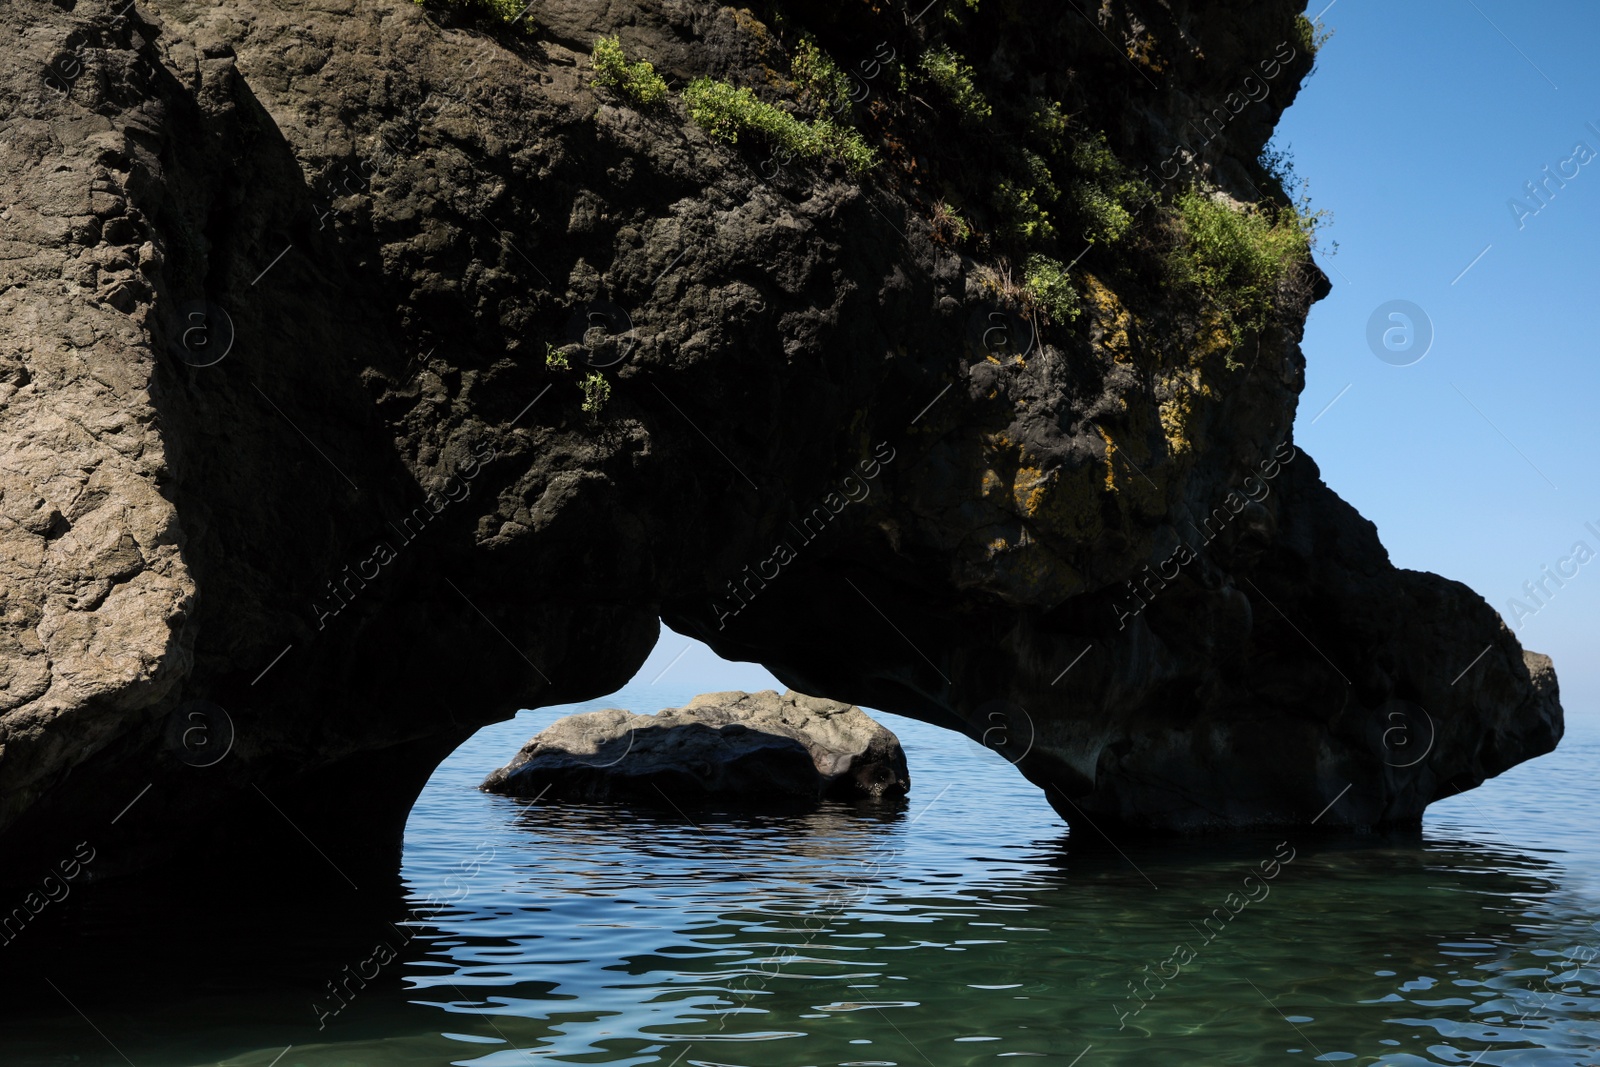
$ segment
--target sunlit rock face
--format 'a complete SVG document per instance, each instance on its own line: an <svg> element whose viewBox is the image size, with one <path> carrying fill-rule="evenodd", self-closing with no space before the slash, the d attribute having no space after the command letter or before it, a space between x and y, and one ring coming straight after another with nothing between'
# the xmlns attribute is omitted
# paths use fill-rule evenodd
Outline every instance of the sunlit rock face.
<svg viewBox="0 0 1600 1067"><path fill-rule="evenodd" d="M618 802L673 808L707 803L745 807L790 806L821 801L892 801L907 794L911 782L905 756L897 737L856 707L797 693L757 692L704 693L680 708L668 708L654 714L636 714L623 709L606 709L562 717L530 740L509 763L491 773L480 787L486 792L535 799Z"/></svg>
<svg viewBox="0 0 1600 1067"><path fill-rule="evenodd" d="M577 0L541 4L531 30L384 0L338 5L88 1L8 11L0 305L0 564L5 570L0 669L0 870L25 882L92 840L102 876L187 857L218 865L242 853L292 869L393 870L406 812L432 767L475 729L521 708L589 699L618 689L649 653L663 618L730 657L760 661L796 689L957 728L998 751L1044 791L1077 832L1183 831L1265 824L1356 828L1415 822L1426 805L1553 747L1562 731L1554 677L1465 586L1391 566L1371 526L1326 488L1290 433L1302 379L1299 329L1323 279L1302 254L1263 288L1236 259L1202 263L1180 196L1196 219L1281 214L1283 187L1256 158L1312 61L1295 3L1111 1L1088 16L1052 3L763 5ZM858 133L878 162L862 173L748 131L733 144L693 117L685 93L704 76ZM653 108L595 83L593 41L617 29L629 61L650 60L671 89ZM795 65L807 33L847 78L832 98Z"/></svg>

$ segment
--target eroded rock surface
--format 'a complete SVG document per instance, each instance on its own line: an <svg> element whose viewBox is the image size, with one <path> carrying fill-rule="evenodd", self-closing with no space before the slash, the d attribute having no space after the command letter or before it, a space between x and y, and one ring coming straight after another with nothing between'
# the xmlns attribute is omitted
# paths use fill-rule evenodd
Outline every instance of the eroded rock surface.
<svg viewBox="0 0 1600 1067"><path fill-rule="evenodd" d="M767 690L753 694L737 691L702 694L681 708L669 708L648 716L610 708L561 718L535 736L510 763L490 774L481 787L487 792L531 798L594 801L620 800L678 804L715 800L763 804L826 799L875 800L904 796L911 782L903 750L893 733L853 706L796 693Z"/></svg>
<svg viewBox="0 0 1600 1067"><path fill-rule="evenodd" d="M1303 374L1298 332L1320 276L1278 294L1275 322L1235 344L1206 298L1181 298L1160 270L1176 239L1160 212L1132 212L1121 244L1080 241L1072 196L1049 200L1057 228L1026 210L1051 190L994 185L1008 139L913 79L927 55L949 43L970 59L991 102L1042 101L1008 130L1057 137L1063 158L1104 149L1157 187L1203 179L1240 203L1278 195L1256 157L1312 62L1290 0L1113 0L1081 9L1052 2L757 4L753 10L686 0L554 0L535 6L536 32L444 18L406 0L81 2L6 6L0 132L0 871L24 881L89 838L105 875L190 855L215 866L242 849L286 869L393 870L409 804L439 761L477 728L524 708L594 698L618 689L645 659L664 619L730 657L763 662L794 688L947 725L998 749L1079 829L1174 830L1279 823L1348 829L1417 821L1424 806L1553 747L1562 731L1554 674L1464 585L1391 565L1373 528L1325 486L1290 434ZM680 90L698 76L724 77L799 111L791 58L809 32L866 86L849 114L883 162L867 174L782 157L753 135L729 145L691 120L680 96L643 111L596 84L589 54L597 34L615 31ZM953 199L989 184L1070 272L1083 304L1078 319L1024 314L1002 224Z"/></svg>

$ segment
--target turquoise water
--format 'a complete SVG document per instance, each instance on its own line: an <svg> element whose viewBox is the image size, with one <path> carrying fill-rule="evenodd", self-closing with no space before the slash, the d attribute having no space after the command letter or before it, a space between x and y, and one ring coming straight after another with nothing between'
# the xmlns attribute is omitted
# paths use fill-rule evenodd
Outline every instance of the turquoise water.
<svg viewBox="0 0 1600 1067"><path fill-rule="evenodd" d="M1310 1063L1600 1065L1600 803L1589 783L1600 732L1580 719L1558 752L1430 810L1422 837L1334 841L1301 834L1089 853L1068 848L1065 827L1039 795L996 755L952 733L883 714L906 746L914 783L908 805L889 812L830 806L805 816L742 817L525 802L477 793L476 783L546 723L580 708L623 706L648 712L695 694L646 685L591 704L534 711L483 731L438 769L409 821L404 876L412 915L366 948L290 949L269 925L180 995L122 1010L49 1014L4 1023L0 1063L281 1066L550 1064L959 1067L1024 1059L1069 1065ZM358 970L375 977L329 996L326 982Z"/></svg>

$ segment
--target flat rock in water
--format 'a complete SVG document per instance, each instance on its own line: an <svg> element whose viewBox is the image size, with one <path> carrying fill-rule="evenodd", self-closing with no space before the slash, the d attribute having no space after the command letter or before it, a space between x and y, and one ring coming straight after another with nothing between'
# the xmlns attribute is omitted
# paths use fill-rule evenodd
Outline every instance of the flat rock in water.
<svg viewBox="0 0 1600 1067"><path fill-rule="evenodd" d="M529 741L510 763L492 773L480 787L487 792L516 796L589 801L634 800L683 802L738 800L761 802L832 799L853 800L898 797L909 791L909 775L903 750L895 735L854 706L797 693L766 690L755 694L736 691L700 695L686 705L645 716L614 708L574 715L556 721Z"/></svg>

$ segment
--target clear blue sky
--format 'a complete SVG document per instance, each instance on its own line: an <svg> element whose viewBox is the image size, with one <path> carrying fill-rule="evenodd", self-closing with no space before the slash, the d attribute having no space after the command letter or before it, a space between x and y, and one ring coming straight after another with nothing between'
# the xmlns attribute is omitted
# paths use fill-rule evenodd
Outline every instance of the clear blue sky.
<svg viewBox="0 0 1600 1067"><path fill-rule="evenodd" d="M1337 255L1319 257L1333 283L1333 293L1312 310L1306 336L1307 380L1296 424L1296 438L1318 461L1330 486L1374 522L1395 563L1464 581L1508 617L1514 595L1538 611L1513 627L1525 646L1554 657L1569 717L1596 715L1600 673L1592 648L1600 622L1600 539L1584 523L1600 524L1600 455L1596 454L1597 348L1600 169L1600 129L1600 5L1592 0L1409 0L1402 4L1337 0L1322 17L1334 34L1278 132L1317 205L1332 212ZM1367 342L1367 320L1380 305L1398 298L1421 306L1433 324L1433 347L1421 361L1402 367L1376 357ZM1580 539L1598 554L1539 608L1521 588L1568 555ZM1551 181L1542 207L1524 189L1565 166L1565 188ZM1528 208L1520 220L1507 201L1520 197ZM1598 155L1591 161L1574 150L1581 140Z"/></svg>
<svg viewBox="0 0 1600 1067"><path fill-rule="evenodd" d="M1374 521L1397 566L1433 571L1467 583L1507 617L1512 596L1539 610L1514 627L1524 645L1554 656L1569 717L1600 714L1600 666L1592 652L1600 623L1600 538L1583 527L1600 523L1600 458L1594 426L1600 389L1596 326L1600 315L1600 136L1585 125L1600 122L1600 2L1485 0L1338 0L1322 18L1335 33L1279 132L1314 200L1335 217L1323 241L1339 241L1337 255L1321 257L1334 289L1311 313L1304 347L1309 367L1295 432L1334 489ZM685 648L660 685L717 689L782 687L755 664L723 664L704 646L666 630L635 684L647 684ZM1395 299L1413 302L1432 320L1433 344L1421 361L1400 367L1416 350L1381 361L1368 345L1368 321L1380 306ZM1597 555L1539 607L1521 589L1568 555L1580 539ZM1568 162L1564 189L1551 182L1542 207L1523 188L1573 159L1580 140L1598 154L1591 163ZM1516 197L1539 212L1518 219L1507 202Z"/></svg>

